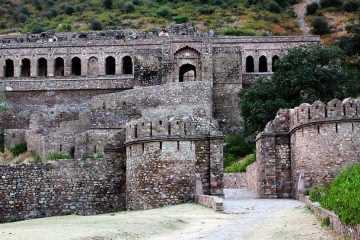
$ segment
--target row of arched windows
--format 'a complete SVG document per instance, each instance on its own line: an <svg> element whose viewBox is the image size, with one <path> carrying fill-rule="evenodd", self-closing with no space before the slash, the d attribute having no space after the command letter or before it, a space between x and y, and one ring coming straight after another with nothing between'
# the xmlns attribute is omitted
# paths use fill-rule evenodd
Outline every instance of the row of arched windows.
<svg viewBox="0 0 360 240"><path fill-rule="evenodd" d="M37 76L43 77L48 76L48 63L47 59L43 58L39 58L37 62ZM114 57L110 56L105 59L105 75L116 75L116 61ZM57 57L54 61L54 76L64 76L65 70L65 63L63 58ZM71 58L71 75L76 76L80 76L82 73L82 68L81 59L77 57ZM31 73L31 63L29 59L25 58L21 60L20 71L20 77L30 77ZM122 60L122 74L133 74L133 62L131 56L125 56ZM95 56L88 59L88 75L98 75L98 60ZM11 59L6 59L4 69L4 77L14 77L14 61Z"/></svg>
<svg viewBox="0 0 360 240"><path fill-rule="evenodd" d="M262 56L259 58L258 67L258 71L261 72L268 72L268 61L266 56ZM246 72L255 72L255 66L254 59L252 56L248 56L246 59L246 64L245 69L246 67ZM276 55L275 54L272 58L272 64L271 62L272 68L272 72L274 72L276 71L276 67L275 62L280 58Z"/></svg>

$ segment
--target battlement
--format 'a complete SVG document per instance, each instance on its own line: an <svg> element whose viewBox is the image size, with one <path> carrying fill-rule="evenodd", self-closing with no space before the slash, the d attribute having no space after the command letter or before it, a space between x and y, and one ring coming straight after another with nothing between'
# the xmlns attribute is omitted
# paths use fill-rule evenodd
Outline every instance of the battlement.
<svg viewBox="0 0 360 240"><path fill-rule="evenodd" d="M164 139L184 139L193 138L191 139L201 138L209 136L221 136L222 134L217 131L216 123L209 118L205 117L181 116L170 116L166 117L162 117L151 119L144 118L129 122L126 126L126 143L128 144L132 142L143 141L148 141Z"/></svg>
<svg viewBox="0 0 360 240"><path fill-rule="evenodd" d="M338 99L334 99L330 101L326 104L321 101L315 101L313 104L303 103L299 106L292 109L280 109L274 119L268 123L262 133L281 133L286 134L304 125L311 124L331 122L339 122L349 120L360 120L360 100L351 98L347 98L342 101ZM258 137L261 137L261 133Z"/></svg>

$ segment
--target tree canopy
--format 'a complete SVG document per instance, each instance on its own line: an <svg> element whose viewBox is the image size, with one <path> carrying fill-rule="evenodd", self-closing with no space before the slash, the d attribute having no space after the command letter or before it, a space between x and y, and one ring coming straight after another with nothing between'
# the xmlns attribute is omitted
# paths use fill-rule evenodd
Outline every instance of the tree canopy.
<svg viewBox="0 0 360 240"><path fill-rule="evenodd" d="M346 62L346 55L340 48L334 47L324 47L319 44L302 46L289 50L288 54L276 63L277 70L273 75L272 80L258 79L254 85L248 88L243 90L239 93L240 101L239 103L245 123L246 131L250 133L263 130L267 122L273 119L280 108L292 108L304 102L311 103L317 100L326 102L334 98L342 99L351 96L356 96L359 92L359 74L352 68L348 68Z"/></svg>

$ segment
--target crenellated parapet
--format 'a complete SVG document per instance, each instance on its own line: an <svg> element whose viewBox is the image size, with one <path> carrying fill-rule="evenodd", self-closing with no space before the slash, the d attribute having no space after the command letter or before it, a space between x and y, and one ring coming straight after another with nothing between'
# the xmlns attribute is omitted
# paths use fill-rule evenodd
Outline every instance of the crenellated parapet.
<svg viewBox="0 0 360 240"><path fill-rule="evenodd" d="M217 122L207 117L181 116L168 116L166 117L160 117L153 119L143 118L132 121L126 124L126 144L129 144L135 142L151 141L166 140L177 139L175 140L188 139L201 139L199 138L222 136L221 132L216 129L218 129Z"/></svg>

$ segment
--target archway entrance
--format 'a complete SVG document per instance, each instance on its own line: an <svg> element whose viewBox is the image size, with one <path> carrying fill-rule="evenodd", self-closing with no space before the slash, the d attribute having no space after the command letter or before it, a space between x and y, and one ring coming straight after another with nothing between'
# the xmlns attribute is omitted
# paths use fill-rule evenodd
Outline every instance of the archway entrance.
<svg viewBox="0 0 360 240"><path fill-rule="evenodd" d="M189 64L185 64L181 66L179 72L179 82L191 81L195 81L196 79L196 67L193 65Z"/></svg>

